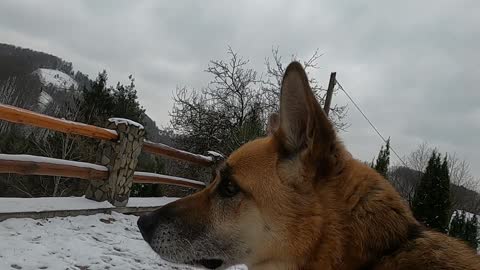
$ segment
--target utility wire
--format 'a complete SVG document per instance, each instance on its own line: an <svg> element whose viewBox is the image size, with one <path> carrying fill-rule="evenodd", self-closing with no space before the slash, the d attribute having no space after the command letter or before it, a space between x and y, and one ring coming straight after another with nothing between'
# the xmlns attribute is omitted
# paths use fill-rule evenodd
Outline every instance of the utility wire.
<svg viewBox="0 0 480 270"><path fill-rule="evenodd" d="M353 99L338 81L337 79L336 82L336 83L339 87L345 94L348 98L362 115L365 119L370 125L378 135L383 141L385 143L387 143L387 141L384 137L371 121L369 119L357 104ZM397 158L402 162L405 167L408 167L406 163L406 161L405 163L401 157L400 157L391 144L390 143L390 148Z"/></svg>

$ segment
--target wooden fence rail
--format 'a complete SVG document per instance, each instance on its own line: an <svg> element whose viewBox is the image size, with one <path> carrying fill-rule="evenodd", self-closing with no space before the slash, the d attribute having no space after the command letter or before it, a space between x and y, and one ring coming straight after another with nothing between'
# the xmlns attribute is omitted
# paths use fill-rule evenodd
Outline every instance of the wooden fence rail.
<svg viewBox="0 0 480 270"><path fill-rule="evenodd" d="M24 175L35 175L56 176L89 180L104 181L109 179L110 172L106 166L74 161L69 161L51 158L25 155L12 155L0 154L0 173L12 173ZM115 143L122 140L117 130L109 129L61 119L41 114L24 109L2 104L0 104L0 119L14 123L23 124L75 135L79 135L91 138L98 139ZM151 142L145 140L142 147L142 151L153 154L175 159L189 162L203 166L210 166L216 163L213 157L196 154L174 148L164 144ZM137 183L168 184L198 189L205 187L204 183L184 178L165 175L143 172L134 172L132 182Z"/></svg>
<svg viewBox="0 0 480 270"><path fill-rule="evenodd" d="M79 135L96 139L105 140L118 140L118 133L114 130L99 127L57 118L41 114L24 109L2 104L0 104L0 119L14 123L23 124L57 131L69 134ZM143 151L149 153L168 157L189 162L203 166L210 166L214 164L214 160L210 157L192 153L174 148L164 144L145 141L143 145Z"/></svg>
<svg viewBox="0 0 480 270"><path fill-rule="evenodd" d="M75 178L90 180L104 180L108 178L108 171L107 167L88 163L72 161L26 155L14 155L0 154L0 173L13 173L23 175L36 175L55 176Z"/></svg>
<svg viewBox="0 0 480 270"><path fill-rule="evenodd" d="M0 104L0 119L3 120L15 123L29 125L48 129L70 134L80 135L92 138L104 140L114 140L118 138L118 135L116 131L85 124L61 119L37 113L27 110L7 105Z"/></svg>
<svg viewBox="0 0 480 270"><path fill-rule="evenodd" d="M11 173L23 175L33 175L56 176L89 180L98 180L103 181L108 178L108 168L104 166L88 163L35 156L27 155L16 155L0 154L0 173ZM202 182L179 177L143 172L134 172L133 183L167 184L199 189L204 188L205 184Z"/></svg>

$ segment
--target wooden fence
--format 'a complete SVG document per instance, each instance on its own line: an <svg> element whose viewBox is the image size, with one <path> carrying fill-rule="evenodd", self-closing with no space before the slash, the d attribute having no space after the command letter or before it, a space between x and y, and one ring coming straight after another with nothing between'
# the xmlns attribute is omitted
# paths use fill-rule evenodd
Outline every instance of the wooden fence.
<svg viewBox="0 0 480 270"><path fill-rule="evenodd" d="M37 156L0 154L0 173L11 173L25 175L42 175L57 176L83 179L93 181L104 181L109 179L110 171L108 167L95 164L73 161L69 161ZM28 125L47 129L74 135L79 135L101 140L114 142L120 139L120 135L116 130L99 127L52 117L27 110L7 105L0 104L0 120L4 120L9 122ZM196 154L174 148L164 144L156 143L144 140L143 142L142 151L153 154L184 161L207 167L212 166L216 163L214 157ZM133 172L133 183L142 183L167 184L188 187L198 189L206 185L202 182L178 177L145 172Z"/></svg>

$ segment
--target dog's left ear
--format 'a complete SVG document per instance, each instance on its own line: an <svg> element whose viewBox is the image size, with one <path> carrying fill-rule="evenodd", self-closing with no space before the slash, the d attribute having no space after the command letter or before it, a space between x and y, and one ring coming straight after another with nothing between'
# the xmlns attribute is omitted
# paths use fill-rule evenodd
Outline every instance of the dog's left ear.
<svg viewBox="0 0 480 270"><path fill-rule="evenodd" d="M335 129L324 112L311 90L307 76L301 64L297 62L293 62L287 68L282 82L280 102L280 116L279 127L274 136L278 138L283 149L283 153L290 157L299 155L304 165L315 170L315 175L319 174L325 176L330 175L337 169L338 161L338 152L340 147L337 142Z"/></svg>

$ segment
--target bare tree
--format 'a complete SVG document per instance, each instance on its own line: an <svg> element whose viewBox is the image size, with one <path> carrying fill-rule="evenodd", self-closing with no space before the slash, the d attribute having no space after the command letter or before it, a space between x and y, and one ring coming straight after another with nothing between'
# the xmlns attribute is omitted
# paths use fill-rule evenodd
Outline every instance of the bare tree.
<svg viewBox="0 0 480 270"><path fill-rule="evenodd" d="M230 118L233 126L242 126L246 120L253 107L259 100L259 91L257 85L258 81L257 76L257 72L248 67L249 61L240 56L228 46L227 54L229 58L227 61L219 60L212 60L205 71L214 76L205 90L204 93L218 108L226 113L225 117Z"/></svg>
<svg viewBox="0 0 480 270"><path fill-rule="evenodd" d="M471 174L470 169L470 165L465 159L461 159L454 153L447 156L447 161L448 161L450 177L451 183L460 186L470 189L474 191L478 191L479 183L474 178Z"/></svg>
<svg viewBox="0 0 480 270"><path fill-rule="evenodd" d="M77 136L68 134L51 132L45 133L39 130L35 134L41 134L34 137L33 142L36 147L44 157L51 157L66 160L76 160L80 159L79 143L81 139ZM71 189L71 185L68 184L72 181L71 179L58 176L53 176L53 187L50 187L51 179L50 177L41 177L40 185L43 190L43 196L62 196ZM81 112L78 99L72 98L71 100L67 100L62 106L54 105L48 109L57 117L61 117L73 121L78 121L81 116Z"/></svg>
<svg viewBox="0 0 480 270"><path fill-rule="evenodd" d="M16 95L16 86L15 82L16 78L11 77L6 80L2 82L0 82L0 103L15 106L19 106L21 102L19 99L18 95ZM0 134L8 132L11 128L12 126L13 125L5 121L1 121L0 124Z"/></svg>
<svg viewBox="0 0 480 270"><path fill-rule="evenodd" d="M179 136L183 146L192 151L203 153L209 150L214 150L227 154L234 150L242 144L261 135L266 123L261 115L265 106L261 97L259 83L256 72L249 66L249 61L240 56L229 47L227 51L228 60L212 60L205 71L213 76L207 87L199 91L178 88L174 100L174 105L171 115L171 125Z"/></svg>
<svg viewBox="0 0 480 270"><path fill-rule="evenodd" d="M266 71L265 77L262 81L262 90L266 105L266 113L270 114L270 113L279 111L279 104L281 84L286 67L291 61L300 61L295 55L292 55L288 62L284 62L282 57L279 53L278 48L272 48L272 58L268 57L265 59ZM305 70L309 76L309 83L319 102L323 105L325 101L326 93L326 88L322 87L315 77L312 74L313 70L319 69L318 61L322 55L316 50L309 59L302 61ZM345 130L348 128L348 124L343 121L347 113L347 106L335 104L330 110L330 117L338 130ZM336 94L338 89L334 89L334 94Z"/></svg>
<svg viewBox="0 0 480 270"><path fill-rule="evenodd" d="M423 173L404 166L394 166L389 170L388 175L388 179L400 194L409 204L411 207L415 193L415 191Z"/></svg>
<svg viewBox="0 0 480 270"><path fill-rule="evenodd" d="M429 146L428 143L424 142L417 146L417 147L413 152L409 154L406 160L407 160L407 165L414 170L422 172L424 172L427 166L427 165L432 153L432 152L436 149Z"/></svg>

